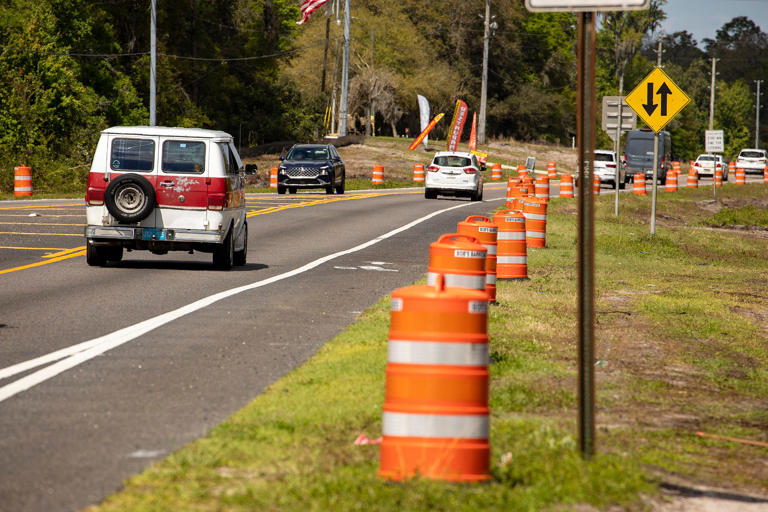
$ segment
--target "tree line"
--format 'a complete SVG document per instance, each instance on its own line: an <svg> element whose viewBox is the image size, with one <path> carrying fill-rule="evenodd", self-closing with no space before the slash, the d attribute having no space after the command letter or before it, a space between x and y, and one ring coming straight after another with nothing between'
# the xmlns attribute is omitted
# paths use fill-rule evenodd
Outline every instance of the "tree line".
<svg viewBox="0 0 768 512"><path fill-rule="evenodd" d="M157 0L157 125L217 128L233 134L242 148L282 140L314 140L329 130L328 113L339 105L343 25L334 0L314 13L307 24L297 26L299 0ZM110 126L149 123L150 0L4 0L0 2L0 186L0 190L12 190L12 167L23 164L31 165L38 188L81 188L100 129ZM435 113L451 114L455 100L461 97L475 112L480 107L484 2L460 0L352 0L351 50L349 92L350 130L381 135L417 134L419 127L416 94L427 96ZM669 125L680 159L693 159L703 148L704 130L708 127L711 59L718 59L714 127L725 131L727 159L754 143L754 80L768 76L768 37L750 18L736 17L699 44L690 33L659 34L666 0L652 0L650 10L599 15L597 78L598 97L630 91L656 64L656 39L663 37L663 69L693 100ZM520 1L492 1L493 27L490 42L487 121L487 137L568 144L575 133L576 59L576 17L569 13L528 13ZM610 139L598 129L598 146L610 147ZM436 136L443 135L448 122L438 125Z"/></svg>

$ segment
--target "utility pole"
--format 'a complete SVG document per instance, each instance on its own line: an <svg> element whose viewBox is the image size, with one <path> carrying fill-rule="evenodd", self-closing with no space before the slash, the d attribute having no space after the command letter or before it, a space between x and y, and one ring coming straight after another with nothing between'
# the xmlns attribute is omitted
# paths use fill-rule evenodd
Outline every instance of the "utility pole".
<svg viewBox="0 0 768 512"><path fill-rule="evenodd" d="M490 0L485 0L484 36L484 42L482 70L481 100L479 113L477 138L479 143L485 143L486 112L487 96L488 63L489 49L490 27Z"/></svg>
<svg viewBox="0 0 768 512"><path fill-rule="evenodd" d="M149 115L150 117L149 122L150 126L156 126L156 62L157 58L156 39L156 23L157 17L156 0L151 0L151 17L150 40L151 51L150 52L150 82Z"/></svg>
<svg viewBox="0 0 768 512"><path fill-rule="evenodd" d="M709 130L713 130L714 102L715 104L715 87L716 67L716 63L717 59L713 57L712 59L711 80L710 102L709 121Z"/></svg>
<svg viewBox="0 0 768 512"><path fill-rule="evenodd" d="M755 80L757 85L756 94L756 113L755 136L755 143L754 148L760 148L759 144L760 110L760 85L763 80Z"/></svg>
<svg viewBox="0 0 768 512"><path fill-rule="evenodd" d="M347 121L348 99L349 56L350 46L350 0L345 0L344 27L344 40L343 59L342 72L341 95L339 110L339 131L338 135L342 137L347 135Z"/></svg>
<svg viewBox="0 0 768 512"><path fill-rule="evenodd" d="M329 46L329 41L330 19L331 19L330 15L326 19L325 43L323 59L323 66L321 84L321 93L325 92L327 63L327 58Z"/></svg>

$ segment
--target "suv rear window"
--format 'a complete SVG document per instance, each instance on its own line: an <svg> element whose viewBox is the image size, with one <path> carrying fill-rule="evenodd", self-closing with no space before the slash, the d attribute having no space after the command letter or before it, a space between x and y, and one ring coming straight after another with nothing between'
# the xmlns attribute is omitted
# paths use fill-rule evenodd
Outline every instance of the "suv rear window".
<svg viewBox="0 0 768 512"><path fill-rule="evenodd" d="M127 171L136 171L143 172L152 171L154 166L155 144L153 140L141 139L124 139L120 138L112 141L110 157L110 166L112 170Z"/></svg>
<svg viewBox="0 0 768 512"><path fill-rule="evenodd" d="M595 153L594 156L594 161L607 162L612 162L615 160L614 159L612 154L600 153Z"/></svg>
<svg viewBox="0 0 768 512"><path fill-rule="evenodd" d="M170 173L180 173L201 174L204 172L205 154L205 143L197 141L165 141L163 144L163 151L161 168L163 172Z"/></svg>
<svg viewBox="0 0 768 512"><path fill-rule="evenodd" d="M464 167L471 166L472 162L469 158L457 156L436 156L433 163L436 165L446 167Z"/></svg>
<svg viewBox="0 0 768 512"><path fill-rule="evenodd" d="M740 158L765 158L765 153L761 151L742 151L739 155Z"/></svg>

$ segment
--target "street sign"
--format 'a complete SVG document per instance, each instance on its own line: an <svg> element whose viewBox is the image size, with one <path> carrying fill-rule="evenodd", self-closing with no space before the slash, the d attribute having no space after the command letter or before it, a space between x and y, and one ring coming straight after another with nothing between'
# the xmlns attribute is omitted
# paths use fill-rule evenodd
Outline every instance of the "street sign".
<svg viewBox="0 0 768 512"><path fill-rule="evenodd" d="M526 0L525 5L529 11L567 11L571 12L586 11L615 11L648 9L651 0Z"/></svg>
<svg viewBox="0 0 768 512"><path fill-rule="evenodd" d="M607 133L609 137L615 141L617 135L616 131L618 127L622 132L636 129L636 116L634 112L624 100L624 97L616 96L603 96L602 103L602 112L601 127L603 131ZM622 100L621 117L621 125L619 128L619 104Z"/></svg>
<svg viewBox="0 0 768 512"><path fill-rule="evenodd" d="M705 130L705 151L708 153L724 153L724 134L723 130Z"/></svg>
<svg viewBox="0 0 768 512"><path fill-rule="evenodd" d="M656 67L634 90L627 95L626 101L629 105L652 130L657 133L689 103L690 99L660 68Z"/></svg>

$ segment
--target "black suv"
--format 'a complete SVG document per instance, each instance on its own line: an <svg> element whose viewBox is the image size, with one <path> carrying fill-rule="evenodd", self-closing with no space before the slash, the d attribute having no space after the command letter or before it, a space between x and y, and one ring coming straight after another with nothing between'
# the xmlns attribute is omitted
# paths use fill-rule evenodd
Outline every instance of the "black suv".
<svg viewBox="0 0 768 512"><path fill-rule="evenodd" d="M345 190L345 166L339 154L334 146L330 144L295 144L285 157L280 156L281 162L278 168L278 194L284 194L287 189L292 195L300 188L324 188L327 194L333 194L334 190L339 194L343 194Z"/></svg>

